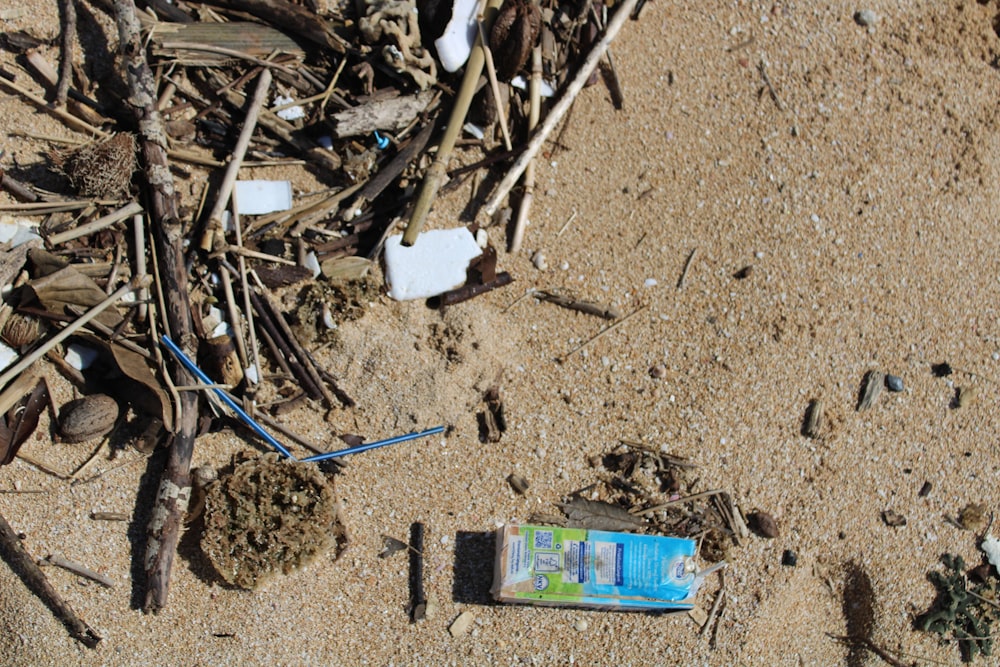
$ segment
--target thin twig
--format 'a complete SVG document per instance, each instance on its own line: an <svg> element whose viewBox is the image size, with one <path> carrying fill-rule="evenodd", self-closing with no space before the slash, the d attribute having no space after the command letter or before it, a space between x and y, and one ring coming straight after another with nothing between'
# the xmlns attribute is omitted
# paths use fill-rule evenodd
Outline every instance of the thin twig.
<svg viewBox="0 0 1000 667"><path fill-rule="evenodd" d="M542 125L536 130L524 151L498 186L484 208L485 216L492 217L510 190L520 178L528 164L535 156L550 134L571 106L591 75L600 60L625 23L638 0L624 0L616 11L601 40L595 45L560 99L551 109Z"/></svg>
<svg viewBox="0 0 1000 667"><path fill-rule="evenodd" d="M68 559L61 554L57 552L46 557L42 562L59 567L78 575L94 581L99 584L108 588L114 588L114 584L112 580L106 576Z"/></svg>
<svg viewBox="0 0 1000 667"><path fill-rule="evenodd" d="M649 508L629 511L635 516L643 516L657 512L672 506L689 502L717 495L724 492L720 489L715 489L672 500Z"/></svg>
<svg viewBox="0 0 1000 667"><path fill-rule="evenodd" d="M222 181L220 185L215 204L209 216L201 243L201 248L207 252L217 244L223 242L223 225L222 216L229 202L239 171L258 121L261 109L266 101L272 79L271 71L264 69L261 73L253 96L250 100L243 126Z"/></svg>
<svg viewBox="0 0 1000 667"><path fill-rule="evenodd" d="M70 128L77 131L91 134L98 138L106 138L110 135L60 108L54 108L47 103L44 98L3 77L0 77L0 84L16 92L40 108L46 111L65 123Z"/></svg>
<svg viewBox="0 0 1000 667"><path fill-rule="evenodd" d="M688 255L677 283L677 289L682 289L684 285L687 275L698 249L696 246Z"/></svg>
<svg viewBox="0 0 1000 667"><path fill-rule="evenodd" d="M603 336L622 325L634 316L646 309L646 306L642 306L617 322L605 328L558 359L560 363L566 361L569 357Z"/></svg>
<svg viewBox="0 0 1000 667"><path fill-rule="evenodd" d="M784 111L786 107L780 97L767 72L765 60L761 59L758 66L762 79L769 92L770 96L780 111Z"/></svg>

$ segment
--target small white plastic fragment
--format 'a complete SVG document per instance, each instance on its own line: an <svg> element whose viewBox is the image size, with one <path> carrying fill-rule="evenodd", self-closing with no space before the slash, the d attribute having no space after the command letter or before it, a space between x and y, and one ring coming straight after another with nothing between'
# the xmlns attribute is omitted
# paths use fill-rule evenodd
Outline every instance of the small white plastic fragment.
<svg viewBox="0 0 1000 667"><path fill-rule="evenodd" d="M91 366L98 357L98 351L92 348L75 343L68 345L64 360L72 367L80 371L85 370Z"/></svg>
<svg viewBox="0 0 1000 667"><path fill-rule="evenodd" d="M409 247L401 246L402 234L391 236L386 242L384 249L386 280L391 298L402 301L433 297L465 283L467 269L470 261L482 253L470 231L464 227L447 230L433 230L419 234L413 246Z"/></svg>
<svg viewBox="0 0 1000 667"><path fill-rule="evenodd" d="M488 233L485 229L481 228L477 230L475 238L477 244L481 249L485 250L489 243Z"/></svg>
<svg viewBox="0 0 1000 667"><path fill-rule="evenodd" d="M302 106L296 105L275 112L278 117L286 121L294 121L304 118L306 114ZM275 97L272 108L276 108L284 106L293 102L292 98L279 95Z"/></svg>
<svg viewBox="0 0 1000 667"><path fill-rule="evenodd" d="M470 122L466 122L463 126L463 131L470 135L478 140L483 140L485 136L483 129L476 125Z"/></svg>
<svg viewBox="0 0 1000 667"><path fill-rule="evenodd" d="M15 248L33 239L42 239L36 232L38 225L26 219L16 219L10 216L3 216L0 220L0 244L10 243L11 248Z"/></svg>
<svg viewBox="0 0 1000 667"><path fill-rule="evenodd" d="M260 215L280 211L288 211L292 206L292 189L290 181L246 180L247 181L236 181L234 194L237 200L239 213L247 215Z"/></svg>
<svg viewBox="0 0 1000 667"><path fill-rule="evenodd" d="M988 561L1000 571L1000 540L988 534L983 540L981 546L982 551L986 554Z"/></svg>
<svg viewBox="0 0 1000 667"><path fill-rule="evenodd" d="M455 72L464 65L469 56L476 37L476 17L479 0L455 0L453 5L452 16L441 37L435 40L435 48L442 66L447 72Z"/></svg>
<svg viewBox="0 0 1000 667"><path fill-rule="evenodd" d="M248 379L249 383L254 384L259 384L259 376L256 364L253 364L248 367L244 369L244 376Z"/></svg>
<svg viewBox="0 0 1000 667"><path fill-rule="evenodd" d="M0 343L0 370L7 368L19 358L18 352L12 348L1 342Z"/></svg>

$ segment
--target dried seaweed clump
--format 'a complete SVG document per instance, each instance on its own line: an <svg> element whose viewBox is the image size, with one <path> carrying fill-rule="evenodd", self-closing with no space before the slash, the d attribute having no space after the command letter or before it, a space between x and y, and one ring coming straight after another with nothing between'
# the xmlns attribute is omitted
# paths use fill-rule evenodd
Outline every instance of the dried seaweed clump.
<svg viewBox="0 0 1000 667"><path fill-rule="evenodd" d="M915 627L921 631L938 633L943 639L951 636L958 642L964 662L970 661L979 653L990 657L992 650L992 627L1000 618L1000 580L990 574L981 583L973 585L964 572L966 566L962 557L945 554L941 559L949 572L931 571L928 576L938 589L938 596L931 608L915 620Z"/></svg>
<svg viewBox="0 0 1000 667"><path fill-rule="evenodd" d="M52 153L51 158L56 169L68 177L73 187L79 195L104 199L123 199L129 195L132 177L137 165L136 153L137 147L134 136L129 133L118 133L103 141L90 143L72 151Z"/></svg>
<svg viewBox="0 0 1000 667"><path fill-rule="evenodd" d="M286 574L308 562L335 544L338 556L346 544L346 533L340 521L332 483L312 464L280 460L277 454L268 455L237 465L232 473L209 487L205 501L205 530L200 545L219 573L227 582L243 588L255 589L278 572Z"/></svg>

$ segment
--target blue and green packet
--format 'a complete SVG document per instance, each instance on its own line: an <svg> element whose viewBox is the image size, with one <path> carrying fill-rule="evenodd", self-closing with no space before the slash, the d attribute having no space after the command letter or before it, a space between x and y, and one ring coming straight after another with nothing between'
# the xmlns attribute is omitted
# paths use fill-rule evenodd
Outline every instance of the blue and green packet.
<svg viewBox="0 0 1000 667"><path fill-rule="evenodd" d="M692 609L700 579L694 560L696 542L690 539L549 526L509 525L498 528L496 536L496 559L492 594L499 602L639 611Z"/></svg>

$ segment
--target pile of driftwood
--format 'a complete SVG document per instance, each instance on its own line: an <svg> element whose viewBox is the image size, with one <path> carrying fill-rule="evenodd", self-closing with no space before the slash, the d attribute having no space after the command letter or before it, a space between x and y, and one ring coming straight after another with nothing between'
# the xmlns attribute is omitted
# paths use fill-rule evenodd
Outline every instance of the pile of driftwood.
<svg viewBox="0 0 1000 667"><path fill-rule="evenodd" d="M146 611L157 611L166 604L170 571L192 486L190 468L195 439L206 415L236 416L281 453L290 452L267 433L278 430L286 443L325 452L284 428L253 400L267 367L289 382L280 410L319 404L329 410L354 404L293 331L297 314L284 313L270 291L309 280L363 281L396 222L406 222L403 244L414 244L441 186L484 170L492 191L472 215L482 227L506 219L510 251L519 248L535 185L531 161L600 65L616 105L622 102L607 47L630 15L637 16L640 0L607 6L588 0L487 0L473 7L471 22L453 27L463 1L366 0L325 10L284 0L210 0L204 3L147 0L139 11L131 0L89 0L116 21L119 68L74 68L78 13L91 7L64 0L60 68L47 64L40 41L27 33L3 34L4 46L19 51L23 72L0 71L0 86L57 117L87 140L52 146L49 167L73 195L40 189L16 170L0 171L2 190L21 203L1 205L0 214L20 216L21 244L9 243L0 266L0 282L15 286L0 310L0 325L17 358L0 376L0 458L8 464L34 429L48 393L34 365L44 355L82 388L88 386L87 372L67 366L57 348L78 339L97 350L104 367L124 379L110 402L92 400L61 424L63 438L103 436L119 419L118 406L128 406L148 428L143 442L170 447L148 530ZM329 188L267 215L241 216L235 191L241 167L302 164ZM180 201L174 182L200 169L216 170L197 205ZM352 310L346 287L340 303L324 303L319 320L329 327ZM437 37L474 27L459 62ZM80 640L94 644L97 636L66 608L65 622ZM460 144L474 149L475 163L453 168L453 150ZM520 182L517 214L499 215L512 188ZM15 534L0 516L0 537Z"/></svg>

